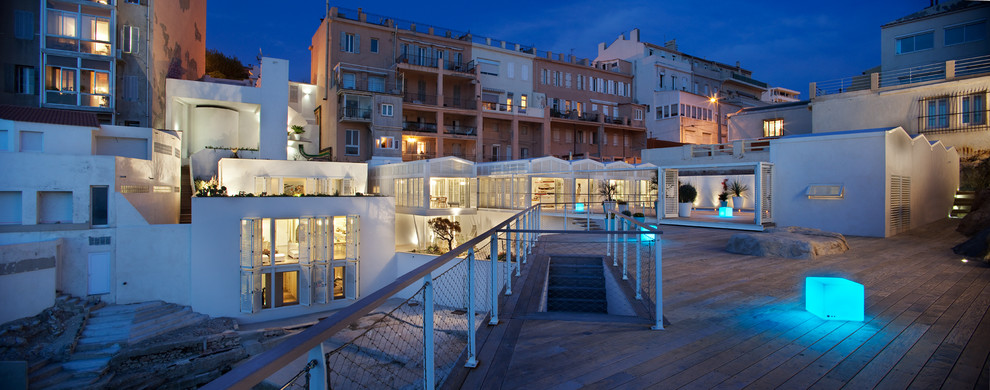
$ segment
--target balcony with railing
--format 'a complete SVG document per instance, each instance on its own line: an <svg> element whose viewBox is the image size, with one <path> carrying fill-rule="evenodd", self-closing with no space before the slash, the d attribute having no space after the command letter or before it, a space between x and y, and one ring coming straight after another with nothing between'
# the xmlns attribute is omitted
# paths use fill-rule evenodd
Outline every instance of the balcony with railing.
<svg viewBox="0 0 990 390"><path fill-rule="evenodd" d="M554 118L577 120L581 121L592 122L598 122L599 118L599 114L592 112L580 112L573 110L562 111L555 109L551 108L550 115Z"/></svg>
<svg viewBox="0 0 990 390"><path fill-rule="evenodd" d="M433 123L413 122L403 122L403 130L408 131L426 133L437 133L437 124Z"/></svg>
<svg viewBox="0 0 990 390"><path fill-rule="evenodd" d="M386 81L381 79L369 78L359 78L343 80L337 84L340 91L358 91L378 93L394 93L397 91L401 90L401 86L396 82L391 80Z"/></svg>
<svg viewBox="0 0 990 390"><path fill-rule="evenodd" d="M984 74L990 73L990 55L934 63L912 67L871 73L867 75L859 75L819 82L810 82L810 96L815 97L824 96L862 90L877 90L911 85L916 84Z"/></svg>
<svg viewBox="0 0 990 390"><path fill-rule="evenodd" d="M352 121L365 121L370 122L371 120L372 109L369 107L340 107L339 112L339 120L343 121L347 120Z"/></svg>
<svg viewBox="0 0 990 390"><path fill-rule="evenodd" d="M508 112L513 112L513 106L504 103L492 102L482 102L482 108L487 111Z"/></svg>
<svg viewBox="0 0 990 390"><path fill-rule="evenodd" d="M428 159L437 158L436 153L432 152L403 152L402 157L403 161L411 161L424 160Z"/></svg>
<svg viewBox="0 0 990 390"><path fill-rule="evenodd" d="M475 61L463 62L464 61L443 60L444 69L456 72L471 74L473 75L475 71L476 65Z"/></svg>
<svg viewBox="0 0 990 390"><path fill-rule="evenodd" d="M476 127L456 125L444 125L444 133L446 134L461 135L472 136L476 135Z"/></svg>
<svg viewBox="0 0 990 390"><path fill-rule="evenodd" d="M408 103L428 105L432 105L433 106L437 105L437 96L429 94L411 91L406 91L403 96L403 102Z"/></svg>
<svg viewBox="0 0 990 390"><path fill-rule="evenodd" d="M463 109L474 110L477 108L477 104L476 100L472 99L457 99L450 97L444 97L444 107Z"/></svg>

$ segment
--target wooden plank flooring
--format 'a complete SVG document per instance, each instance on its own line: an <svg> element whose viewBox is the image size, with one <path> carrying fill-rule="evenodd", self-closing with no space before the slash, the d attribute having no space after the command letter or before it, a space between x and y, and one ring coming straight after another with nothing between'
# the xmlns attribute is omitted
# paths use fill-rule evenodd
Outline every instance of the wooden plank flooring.
<svg viewBox="0 0 990 390"><path fill-rule="evenodd" d="M734 231L670 226L663 226L664 315L670 323L664 331L653 331L641 323L603 320L560 319L532 314L537 310L547 262L546 251L537 250L503 307L499 325L482 329L478 336L479 367L452 372L445 388L623 388L851 388L918 388L987 389L990 375L990 268L978 263L965 263L949 249L965 238L954 231L957 221L948 219L886 239L849 237L850 251L809 261L736 255L724 251L725 244ZM866 289L866 319L862 322L824 321L804 311L803 283L806 276L840 276L862 283ZM586 249L590 240L585 236L574 240ZM563 246L544 244L559 252Z"/></svg>

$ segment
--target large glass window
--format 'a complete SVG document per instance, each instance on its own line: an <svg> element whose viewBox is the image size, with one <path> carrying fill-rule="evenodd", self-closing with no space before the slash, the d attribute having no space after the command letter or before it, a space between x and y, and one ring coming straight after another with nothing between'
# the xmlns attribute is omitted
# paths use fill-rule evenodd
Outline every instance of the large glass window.
<svg viewBox="0 0 990 390"><path fill-rule="evenodd" d="M466 178L430 178L430 208L471 208L470 195L472 192L472 179Z"/></svg>
<svg viewBox="0 0 990 390"><path fill-rule="evenodd" d="M783 118L778 118L776 119L768 119L763 121L764 137L778 137L783 135Z"/></svg>
<svg viewBox="0 0 990 390"><path fill-rule="evenodd" d="M345 155L358 155L360 152L360 139L358 130L346 130L345 139Z"/></svg>
<svg viewBox="0 0 990 390"><path fill-rule="evenodd" d="M930 31L896 39L896 54L902 54L924 50L932 49L934 45L934 33Z"/></svg>
<svg viewBox="0 0 990 390"><path fill-rule="evenodd" d="M938 98L936 99L930 99L925 102L925 108L927 120L926 127L928 129L944 128L949 126L949 121L948 108L949 98Z"/></svg>
<svg viewBox="0 0 990 390"><path fill-rule="evenodd" d="M944 42L946 46L977 41L985 39L986 33L986 20L949 27L945 27Z"/></svg>
<svg viewBox="0 0 990 390"><path fill-rule="evenodd" d="M985 94L976 94L962 97L961 101L962 107L962 123L965 125L981 125L985 123L986 103Z"/></svg>

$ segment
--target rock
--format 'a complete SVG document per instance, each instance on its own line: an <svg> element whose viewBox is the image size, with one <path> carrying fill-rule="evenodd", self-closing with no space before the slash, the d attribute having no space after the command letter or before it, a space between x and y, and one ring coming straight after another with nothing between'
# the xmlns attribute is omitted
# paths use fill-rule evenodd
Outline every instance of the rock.
<svg viewBox="0 0 990 390"><path fill-rule="evenodd" d="M987 228L990 228L990 189L985 189L976 193L971 209L967 215L959 221L960 223L956 230L961 233L967 236L971 236Z"/></svg>
<svg viewBox="0 0 990 390"><path fill-rule="evenodd" d="M988 227L976 234L966 241L954 247L952 251L956 254L971 258L977 259L985 261L990 261L990 227Z"/></svg>
<svg viewBox="0 0 990 390"><path fill-rule="evenodd" d="M825 255L842 253L849 249L848 244L842 234L801 227L782 227L756 233L736 233L728 241L726 250L731 253L760 256L770 256L803 259L811 259Z"/></svg>

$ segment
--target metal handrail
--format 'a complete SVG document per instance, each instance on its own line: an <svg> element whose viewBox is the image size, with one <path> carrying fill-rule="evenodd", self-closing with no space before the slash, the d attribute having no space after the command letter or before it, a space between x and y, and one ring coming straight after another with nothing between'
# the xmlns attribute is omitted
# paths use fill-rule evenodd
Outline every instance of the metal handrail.
<svg viewBox="0 0 990 390"><path fill-rule="evenodd" d="M335 313L314 325L231 370L226 374L204 386L203 389L249 388L261 382L299 357L307 353L335 334L347 327L380 306L393 296L451 261L460 260L458 256L482 243L528 213L536 209L540 205L534 205L518 213L463 244L406 274L401 276L395 281Z"/></svg>

